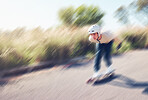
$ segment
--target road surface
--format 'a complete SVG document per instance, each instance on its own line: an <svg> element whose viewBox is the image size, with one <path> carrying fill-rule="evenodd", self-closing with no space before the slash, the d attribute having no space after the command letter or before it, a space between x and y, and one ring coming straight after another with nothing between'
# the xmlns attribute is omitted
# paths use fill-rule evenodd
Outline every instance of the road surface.
<svg viewBox="0 0 148 100"><path fill-rule="evenodd" d="M100 83L96 83L92 85L90 85L86 84L86 80L93 74L93 64L94 60L91 61L87 63L81 63L73 65L71 67L64 69L60 69L64 66L62 65L54 68L42 70L37 72L34 72L20 76L14 77L13 78L1 79L0 84L0 100L148 100L148 50L142 50L138 51L134 51L118 56L114 56L113 59L113 65L116 69L116 74L112 79L106 80ZM102 67L101 71L104 71L106 68L104 62L102 62Z"/></svg>

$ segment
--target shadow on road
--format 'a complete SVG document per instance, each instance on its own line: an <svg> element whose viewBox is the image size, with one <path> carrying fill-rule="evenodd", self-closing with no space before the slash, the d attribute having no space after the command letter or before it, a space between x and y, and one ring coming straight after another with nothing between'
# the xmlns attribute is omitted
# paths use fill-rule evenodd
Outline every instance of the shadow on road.
<svg viewBox="0 0 148 100"><path fill-rule="evenodd" d="M0 87L3 86L5 86L8 82L8 80L4 79L0 79Z"/></svg>
<svg viewBox="0 0 148 100"><path fill-rule="evenodd" d="M142 93L145 94L147 94L148 96L148 87L146 88L145 89Z"/></svg>
<svg viewBox="0 0 148 100"><path fill-rule="evenodd" d="M96 81L93 85L95 86L96 85L100 85L108 83L119 77L119 75L113 75L113 76L106 78L105 78L101 80Z"/></svg>
<svg viewBox="0 0 148 100"><path fill-rule="evenodd" d="M148 95L148 81L142 82L137 81L135 80L122 75L114 75L113 77L105 79L101 81L95 82L94 86L103 84L107 84L107 83L111 85L120 87L127 88L135 89L136 87L136 89L140 88L138 89L144 88L143 92L141 93Z"/></svg>

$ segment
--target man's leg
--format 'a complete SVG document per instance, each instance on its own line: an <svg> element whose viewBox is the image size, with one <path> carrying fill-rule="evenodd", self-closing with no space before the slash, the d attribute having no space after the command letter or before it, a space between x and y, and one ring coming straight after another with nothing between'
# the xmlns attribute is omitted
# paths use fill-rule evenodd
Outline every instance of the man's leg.
<svg viewBox="0 0 148 100"><path fill-rule="evenodd" d="M108 68L106 72L106 74L111 72L115 70L114 69L112 66L111 55L112 49L113 41L109 42L109 43L105 45L105 53L104 58L106 62L106 65Z"/></svg>
<svg viewBox="0 0 148 100"><path fill-rule="evenodd" d="M113 41L108 42L110 43L105 44L105 52L104 59L106 62L106 66L109 67L112 63L111 59L111 55L112 49Z"/></svg>
<svg viewBox="0 0 148 100"><path fill-rule="evenodd" d="M102 44L97 44L96 47L97 54L96 54L94 67L94 71L97 72L99 71L101 66L100 66L102 55L103 57L104 49L104 45Z"/></svg>

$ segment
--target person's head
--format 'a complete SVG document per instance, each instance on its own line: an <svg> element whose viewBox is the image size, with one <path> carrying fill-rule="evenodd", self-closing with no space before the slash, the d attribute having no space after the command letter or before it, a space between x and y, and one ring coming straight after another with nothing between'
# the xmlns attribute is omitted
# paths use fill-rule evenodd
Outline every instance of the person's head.
<svg viewBox="0 0 148 100"><path fill-rule="evenodd" d="M101 34L101 27L98 25L92 25L88 30L88 34L94 38L92 39L96 39L95 40L99 38L100 38Z"/></svg>

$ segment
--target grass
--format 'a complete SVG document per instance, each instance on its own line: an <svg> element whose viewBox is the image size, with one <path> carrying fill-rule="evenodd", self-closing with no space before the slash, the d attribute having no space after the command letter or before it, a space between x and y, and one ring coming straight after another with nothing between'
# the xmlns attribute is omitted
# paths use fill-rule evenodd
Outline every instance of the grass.
<svg viewBox="0 0 148 100"><path fill-rule="evenodd" d="M39 27L29 30L24 29L26 28L18 28L12 31L1 31L0 36L0 70L5 70L10 69L24 65L32 64L36 62L45 61L61 61L66 59L70 59L75 57L82 56L92 57L95 52L95 44L88 41L88 37L87 32L88 27L87 26L82 28L72 27L59 26L59 27L52 28L45 30ZM139 49L143 48L148 47L148 30L146 29L138 29L140 30L130 29L132 30L124 31L120 36L124 39L123 44L121 48L118 52L118 53L122 53L128 51L132 49ZM111 53L117 53L116 49L115 49L117 45L113 44L113 52Z"/></svg>
<svg viewBox="0 0 148 100"><path fill-rule="evenodd" d="M48 30L43 30L42 28L38 27L34 29L30 30L26 30L25 28L19 28L13 31L5 31L1 33L0 38L0 70L10 69L24 65L32 64L36 62L37 61L52 61L52 60L56 61L60 61L83 55L85 55L89 52L92 52L94 48L94 44L90 44L88 40L87 33L87 28L68 28L64 26L61 26L61 27L46 29ZM90 48L91 50L88 49Z"/></svg>
<svg viewBox="0 0 148 100"><path fill-rule="evenodd" d="M147 48L148 44L148 30L146 27L145 29L143 28L144 29L140 28L142 29L136 28L132 28L124 32L124 34L122 34L122 38L126 41L131 44L131 49L138 49Z"/></svg>

